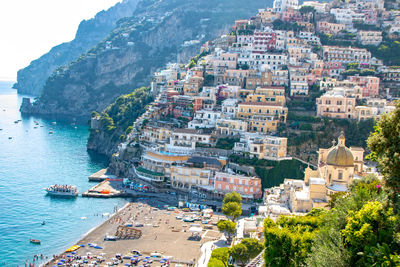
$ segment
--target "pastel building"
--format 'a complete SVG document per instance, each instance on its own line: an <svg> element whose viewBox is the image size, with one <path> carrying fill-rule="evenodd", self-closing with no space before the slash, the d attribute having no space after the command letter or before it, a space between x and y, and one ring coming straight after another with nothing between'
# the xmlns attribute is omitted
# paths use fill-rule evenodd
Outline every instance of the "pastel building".
<svg viewBox="0 0 400 267"><path fill-rule="evenodd" d="M355 119L355 112L356 98L351 96L347 96L343 89L338 88L327 92L319 98L316 99L317 109L317 116L322 117L336 118L345 119Z"/></svg>
<svg viewBox="0 0 400 267"><path fill-rule="evenodd" d="M170 177L171 185L173 188L187 191L198 187L204 186L208 186L213 172L208 169L197 168L182 166L171 166L170 171Z"/></svg>
<svg viewBox="0 0 400 267"><path fill-rule="evenodd" d="M287 154L287 138L283 137L270 136L257 133L249 133L247 132L242 135L239 142L236 142L234 146L234 151L236 152L249 153L252 157L256 157L260 159L266 159L275 160L284 158Z"/></svg>
<svg viewBox="0 0 400 267"><path fill-rule="evenodd" d="M323 46L323 57L325 61L332 62L350 63L354 62L359 63L369 63L371 59L371 54L367 49L363 48L346 47L330 46Z"/></svg>
<svg viewBox="0 0 400 267"><path fill-rule="evenodd" d="M165 181L165 179L170 177L170 168L173 164L182 163L187 161L189 157L186 155L182 155L178 154L168 153L160 151L153 151L147 150L142 156L141 163L142 164L135 168L135 172L138 177L144 180L152 182L161 183Z"/></svg>
<svg viewBox="0 0 400 267"><path fill-rule="evenodd" d="M333 23L332 23L325 21L318 21L317 26L317 30L326 34L336 34L346 29L346 28L345 24Z"/></svg>
<svg viewBox="0 0 400 267"><path fill-rule="evenodd" d="M375 46L379 45L382 41L382 32L378 31L358 31L357 34L357 40L363 45L375 45Z"/></svg>
<svg viewBox="0 0 400 267"><path fill-rule="evenodd" d="M217 197L222 197L226 194L234 191L240 194L242 198L247 200L258 199L262 198L262 194L263 194L262 190L261 179L257 177L251 177L235 174L230 174L222 172L216 172L215 176L214 185L214 192Z"/></svg>
<svg viewBox="0 0 400 267"><path fill-rule="evenodd" d="M380 79L379 77L369 76L351 76L348 78L350 82L352 82L356 84L362 88L362 97L375 97L379 95L379 91Z"/></svg>
<svg viewBox="0 0 400 267"><path fill-rule="evenodd" d="M280 123L286 123L286 119L288 111L287 107L280 104L267 103L259 102L244 102L239 104L236 116L237 118L247 120L249 124L249 130L252 131L264 133L275 131Z"/></svg>

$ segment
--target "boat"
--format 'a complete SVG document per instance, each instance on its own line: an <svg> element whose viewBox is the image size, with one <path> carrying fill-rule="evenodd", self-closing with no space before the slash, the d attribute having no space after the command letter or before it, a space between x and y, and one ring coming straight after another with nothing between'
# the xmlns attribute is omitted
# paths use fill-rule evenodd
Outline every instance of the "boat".
<svg viewBox="0 0 400 267"><path fill-rule="evenodd" d="M77 250L82 247L78 245L75 245L71 247L66 250L65 252L72 252Z"/></svg>
<svg viewBox="0 0 400 267"><path fill-rule="evenodd" d="M44 220L41 224L41 225L45 225L46 223Z"/></svg>
<svg viewBox="0 0 400 267"><path fill-rule="evenodd" d="M54 132L53 131L49 131L49 134L53 134Z"/></svg>
<svg viewBox="0 0 400 267"><path fill-rule="evenodd" d="M52 185L44 190L50 195L57 196L61 196L76 197L78 194L77 187L73 185L59 185L55 184L57 185Z"/></svg>
<svg viewBox="0 0 400 267"><path fill-rule="evenodd" d="M41 241L37 239L30 239L30 243L37 244L39 244L40 246L41 242Z"/></svg>
<svg viewBox="0 0 400 267"><path fill-rule="evenodd" d="M12 137L8 137L8 139L12 139Z"/></svg>

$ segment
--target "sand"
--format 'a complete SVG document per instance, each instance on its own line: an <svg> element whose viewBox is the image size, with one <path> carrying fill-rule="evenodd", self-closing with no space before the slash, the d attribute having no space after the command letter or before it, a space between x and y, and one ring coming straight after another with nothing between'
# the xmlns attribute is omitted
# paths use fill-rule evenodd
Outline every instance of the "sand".
<svg viewBox="0 0 400 267"><path fill-rule="evenodd" d="M185 262L197 262L201 255L201 245L206 242L219 239L221 235L215 226L209 226L210 229L203 229L201 241L190 240L191 233L188 230L192 224L199 224L203 227L200 220L193 223L188 223L175 218L179 213L186 214L179 210L173 211L155 208L147 204L139 203L128 203L125 207L115 214L109 219L94 229L77 243L86 245L76 251L76 255L86 256L88 252L93 256L104 252L105 261L99 265L103 266L107 262L112 262L112 258L118 253L125 255L134 250L140 251L145 256L150 256L151 253L160 253L164 256L172 256L171 266L175 266L174 261ZM142 231L142 236L138 239L129 239L113 241L104 241L105 235L115 235L118 226L131 223L135 226L137 222L144 225L141 227L133 227ZM96 249L88 246L89 243L95 243L104 249ZM51 266L57 263L59 259L50 261L46 266ZM130 263L129 259L118 265L123 267L125 263ZM156 262L150 266L160 266L160 263ZM59 256L66 258L66 252ZM215 222L218 219L214 218Z"/></svg>

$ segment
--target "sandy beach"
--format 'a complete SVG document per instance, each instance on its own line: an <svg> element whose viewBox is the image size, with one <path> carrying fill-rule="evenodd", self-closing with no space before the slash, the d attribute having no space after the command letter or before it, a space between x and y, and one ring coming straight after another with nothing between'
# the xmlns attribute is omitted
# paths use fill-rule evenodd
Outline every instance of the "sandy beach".
<svg viewBox="0 0 400 267"><path fill-rule="evenodd" d="M186 266L194 265L201 256L201 246L206 242L219 239L221 236L216 226L212 226L212 221L218 221L215 216L209 224L205 225L200 221L192 222L184 222L175 216L191 216L196 214L185 212L178 209L170 211L164 208L157 208L157 200L148 200L148 203L133 202L126 205L103 223L85 235L76 245L86 245L76 250L74 254L64 252L55 259L48 262L45 266L51 266L55 265L66 266L91 266L90 264L80 265L75 262L80 258L87 258L88 264L97 260L99 265L103 266L114 262L117 254L132 256L132 250L140 251L143 259L153 253L159 253L163 256L160 258L150 258L155 260L150 266L162 266L159 261L163 258L170 258L170 266L175 266L178 262ZM124 226L131 223L133 227L141 232L141 237L137 239L122 239L114 241L104 241L104 237L107 235L115 236L119 226ZM191 237L192 233L188 231L191 226L199 226L203 228L201 234L201 240L193 240ZM113 266L125 266L132 261L127 257ZM93 247L89 247L88 244L95 244L102 249L97 249ZM101 256L101 263L100 263L96 256ZM143 265L142 261L138 265Z"/></svg>

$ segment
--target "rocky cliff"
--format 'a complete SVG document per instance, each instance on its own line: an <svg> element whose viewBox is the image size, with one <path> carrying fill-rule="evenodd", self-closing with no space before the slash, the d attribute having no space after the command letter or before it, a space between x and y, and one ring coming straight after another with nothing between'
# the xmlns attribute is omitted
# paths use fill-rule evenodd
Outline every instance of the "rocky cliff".
<svg viewBox="0 0 400 267"><path fill-rule="evenodd" d="M247 1L245 7L242 0L195 0L191 1L179 0L142 0L137 6L133 16L119 20L116 27L105 40L99 43L84 55L68 65L57 69L46 82L42 95L33 105L22 107L21 111L26 113L47 114L54 114L78 117L88 117L93 110L100 111L115 100L119 95L124 94L139 86L148 85L150 76L158 69L170 61L176 61L178 56L183 63L191 56L198 52L201 43L215 38L226 31L236 19L247 18L256 12L258 8L269 6L270 0L266 1L254 0ZM184 41L199 40L198 44L191 46L183 46Z"/></svg>
<svg viewBox="0 0 400 267"><path fill-rule="evenodd" d="M17 80L13 87L18 90L18 93L40 96L47 79L56 68L69 63L104 39L116 25L117 21L122 18L132 16L133 13L139 0L126 0L108 9L108 10L99 12L93 19L82 21L79 26L74 40L53 47L50 51L39 58L31 62L29 66L18 71Z"/></svg>

